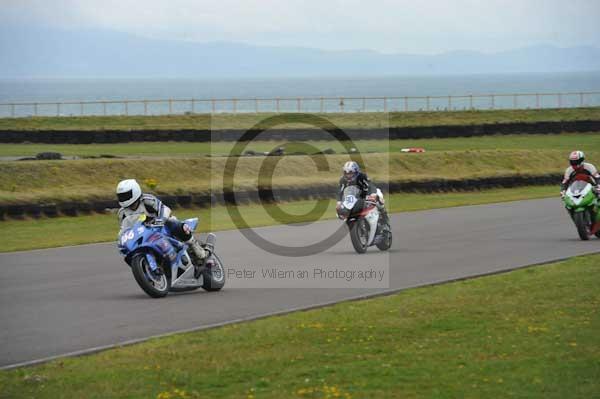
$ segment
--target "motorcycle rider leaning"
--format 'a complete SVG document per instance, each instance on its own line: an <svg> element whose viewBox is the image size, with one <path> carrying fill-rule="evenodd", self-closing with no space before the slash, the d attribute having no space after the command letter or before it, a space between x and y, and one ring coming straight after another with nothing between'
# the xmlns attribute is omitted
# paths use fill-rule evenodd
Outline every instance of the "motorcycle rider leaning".
<svg viewBox="0 0 600 399"><path fill-rule="evenodd" d="M119 226L126 217L135 214L145 214L152 221L163 221L170 233L177 239L189 245L190 250L190 255L195 258L194 263L198 266L202 265L207 255L206 252L200 245L193 235L190 228L184 223L177 220L172 214L170 208L162 203L158 198L153 195L143 193L140 186L135 179L126 179L118 183L116 190L118 200L121 207L118 212Z"/></svg>
<svg viewBox="0 0 600 399"><path fill-rule="evenodd" d="M342 203L344 190L349 186L355 185L360 189L362 201L366 199L377 203L377 206L382 216L385 223L389 223L389 219L384 204L383 194L371 182L366 174L360 171L359 165L353 161L347 161L342 168L343 174L339 179L340 188L338 194L338 199L336 207L336 211L340 208Z"/></svg>
<svg viewBox="0 0 600 399"><path fill-rule="evenodd" d="M590 163L584 162L585 156L583 152L577 150L570 153L569 160L570 166L565 170L564 177L561 183L561 197L565 196L566 191L577 175L585 175L593 177L590 182L594 185L596 195L600 196L600 187L598 184L600 181L600 175L594 165Z"/></svg>

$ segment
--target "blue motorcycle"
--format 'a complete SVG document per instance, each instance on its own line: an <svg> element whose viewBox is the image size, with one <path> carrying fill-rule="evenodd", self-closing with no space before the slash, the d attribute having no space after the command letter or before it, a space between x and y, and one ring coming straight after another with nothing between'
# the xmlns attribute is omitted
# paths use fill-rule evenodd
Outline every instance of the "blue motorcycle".
<svg viewBox="0 0 600 399"><path fill-rule="evenodd" d="M118 237L118 245L119 251L124 257L125 262L131 267L134 278L143 291L153 298L165 297L171 290L175 292L193 290L201 287L208 291L218 291L225 285L225 272L222 264L214 249L216 239L212 233L208 234L206 241L200 245L208 252L207 257L202 265L195 265L187 252L188 245L172 237L165 225L159 222L148 223L145 214L140 215L131 215L123 220ZM198 218L184 220L193 232L197 228Z"/></svg>

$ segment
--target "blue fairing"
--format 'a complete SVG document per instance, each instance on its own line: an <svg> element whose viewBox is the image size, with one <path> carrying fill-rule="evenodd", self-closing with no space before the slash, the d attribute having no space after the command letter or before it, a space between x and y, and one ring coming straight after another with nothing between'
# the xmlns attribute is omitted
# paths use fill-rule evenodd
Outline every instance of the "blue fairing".
<svg viewBox="0 0 600 399"><path fill-rule="evenodd" d="M146 253L145 255L151 270L155 272L158 267L156 260L153 254L149 253Z"/></svg>
<svg viewBox="0 0 600 399"><path fill-rule="evenodd" d="M152 269L156 269L160 263L166 263L172 268L178 266L187 247L188 246L171 237L164 226L147 226L140 222L138 222L131 228L125 231L119 236L118 245L120 253L125 256L126 261L129 262L133 254L141 252L145 253L149 264Z"/></svg>

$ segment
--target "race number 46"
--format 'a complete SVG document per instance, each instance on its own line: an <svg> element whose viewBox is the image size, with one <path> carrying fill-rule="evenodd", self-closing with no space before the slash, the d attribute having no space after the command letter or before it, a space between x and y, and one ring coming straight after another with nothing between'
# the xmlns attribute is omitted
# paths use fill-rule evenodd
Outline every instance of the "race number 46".
<svg viewBox="0 0 600 399"><path fill-rule="evenodd" d="M121 237L121 244L124 245L128 240L133 239L134 235L134 234L133 230L129 230L128 232L124 233Z"/></svg>

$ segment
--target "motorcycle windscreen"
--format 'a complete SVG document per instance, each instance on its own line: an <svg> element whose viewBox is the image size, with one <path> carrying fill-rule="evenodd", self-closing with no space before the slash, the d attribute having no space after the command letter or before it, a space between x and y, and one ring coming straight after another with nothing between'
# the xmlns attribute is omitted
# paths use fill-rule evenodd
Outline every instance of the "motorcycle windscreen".
<svg viewBox="0 0 600 399"><path fill-rule="evenodd" d="M572 194L577 195L578 195L585 190L589 183L587 181L581 180L576 180L570 185L569 190Z"/></svg>
<svg viewBox="0 0 600 399"><path fill-rule="evenodd" d="M199 218L191 218L183 221L192 231L195 231L197 227Z"/></svg>
<svg viewBox="0 0 600 399"><path fill-rule="evenodd" d="M118 234L120 236L127 230L131 229L134 225L140 221L143 214L139 213L135 213L137 214L133 214L126 217L121 221L120 230Z"/></svg>
<svg viewBox="0 0 600 399"><path fill-rule="evenodd" d="M344 189L342 198L343 206L350 211L353 210L360 201L360 189L356 186L349 186Z"/></svg>

